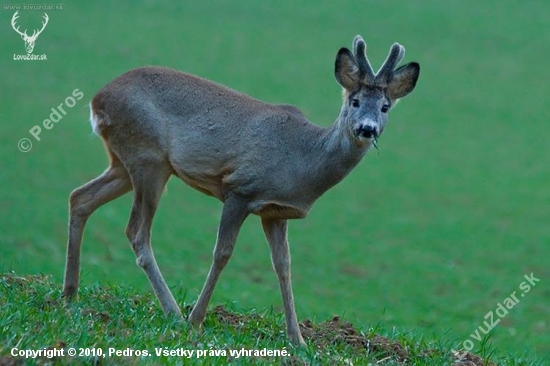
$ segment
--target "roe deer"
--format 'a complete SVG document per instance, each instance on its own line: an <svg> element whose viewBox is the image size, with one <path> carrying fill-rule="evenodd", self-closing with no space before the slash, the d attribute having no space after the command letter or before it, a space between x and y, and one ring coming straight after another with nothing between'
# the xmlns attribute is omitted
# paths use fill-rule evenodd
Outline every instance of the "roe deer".
<svg viewBox="0 0 550 366"><path fill-rule="evenodd" d="M72 192L70 198L70 216L63 295L70 299L78 292L81 242L86 221L97 208L133 189L134 199L126 234L137 257L137 265L143 268L165 313L182 314L157 265L150 242L151 225L162 192L169 178L174 174L192 187L224 202L211 266L200 295L188 318L190 324L200 328L215 286L233 251L240 228L249 214L259 215L270 248L272 264L278 278L285 312L287 335L294 344L304 344L297 320L291 284L290 257L287 236L287 220L305 217L313 204L322 194L342 180L358 163L384 130L390 109L398 100L413 91L419 75L419 64L414 62L396 69L404 54L404 47L394 43L383 65L375 75L366 55L366 44L359 35L353 40L353 52L342 47L337 54L335 64L335 78L343 88L343 105L334 125L325 129L312 124L296 107L265 103L213 82L177 71L159 67L145 67L132 70L115 79L96 94L91 102L91 122L94 132L102 137L111 164L103 174Z"/></svg>

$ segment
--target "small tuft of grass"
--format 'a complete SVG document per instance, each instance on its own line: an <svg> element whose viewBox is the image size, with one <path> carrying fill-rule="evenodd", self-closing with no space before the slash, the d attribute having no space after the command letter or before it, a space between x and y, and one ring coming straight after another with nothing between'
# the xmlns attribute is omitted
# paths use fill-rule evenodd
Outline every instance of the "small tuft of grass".
<svg viewBox="0 0 550 366"><path fill-rule="evenodd" d="M378 326L369 330L360 330L337 316L319 324L307 319L299 324L308 346L296 348L289 344L285 334L284 315L271 310L239 312L230 305L213 307L208 313L202 332L197 332L177 317L165 317L152 294L136 294L132 288L118 286L102 287L96 285L80 288L80 300L67 304L61 297L61 286L53 282L49 276L21 276L12 273L0 275L0 365L18 365L29 364L52 365L80 364L107 365L165 364L252 365L276 364L289 365L331 364L354 365L372 364L391 365L493 365L497 364L536 365L536 363L517 358L490 361L492 352L485 341L482 346L483 358L468 352L460 361L459 354L449 344L413 333L399 333L385 334ZM21 351L58 350L55 357L45 353L33 358L23 358ZM68 356L69 349L76 349L77 355ZM184 305L184 312L188 314L192 306ZM280 352L276 357L268 352Z"/></svg>

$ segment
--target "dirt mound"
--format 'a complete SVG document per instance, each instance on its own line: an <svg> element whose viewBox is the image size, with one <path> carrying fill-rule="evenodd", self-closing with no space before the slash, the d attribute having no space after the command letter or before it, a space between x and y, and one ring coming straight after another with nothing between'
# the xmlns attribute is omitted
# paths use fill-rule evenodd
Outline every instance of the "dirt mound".
<svg viewBox="0 0 550 366"><path fill-rule="evenodd" d="M305 340L311 342L321 353L326 349L332 348L336 345L348 346L354 349L359 357L363 353L377 359L381 365L386 362L396 364L411 364L410 350L398 342L379 335L368 337L354 327L351 323L342 321L339 316L335 316L331 319L315 325L311 320L306 320L300 323L300 329ZM262 317L258 314L246 315L230 312L222 306L217 306L213 311L219 321L233 327L240 328L249 324L257 323ZM472 366L497 365L485 361L480 357L468 352L452 351L452 358L448 361L454 366ZM432 349L423 351L423 356L428 360L435 355L442 355L441 351ZM289 364L301 364L295 360Z"/></svg>
<svg viewBox="0 0 550 366"><path fill-rule="evenodd" d="M351 323L343 321L337 315L331 319L320 323L315 323L310 320L306 320L300 323L301 332L308 343L313 346L314 356L324 361L325 355L345 354L356 359L366 358L378 364L407 365L418 363L427 364L431 361L445 359L444 364L459 366L495 365L471 353L454 351L446 352L439 349L410 349L419 346L413 345L407 345L371 332L362 332L355 328ZM280 321L274 322L272 317L257 313L242 314L229 311L223 306L217 306L209 314L216 318L218 322L236 330L240 333L250 334L257 339L261 339L268 343L280 340L285 328ZM24 289L30 295L36 294L36 289L28 284L44 284L49 287L53 286L48 276L32 276L20 277L13 275L2 275L0 280L9 285L17 287L17 291ZM98 311L92 308L83 308L80 315L92 318L97 323L108 324L114 319L107 311ZM0 358L0 366L8 366L25 364L24 360L3 355ZM46 311L50 308L58 308L57 299L48 298L36 305L38 309ZM284 360L284 365L304 365L308 363L301 358L293 355ZM132 298L136 307L140 307L151 302L147 296L137 295ZM113 301L114 297L108 292L98 291L101 301ZM51 348L59 349L66 348L66 343L57 340ZM333 363L329 362L326 364L340 364L346 360L339 359ZM184 313L188 314L192 308L189 304L185 309ZM40 364L43 360L37 360L36 364ZM307 352L311 351L312 347L308 347ZM120 336L118 332L111 335ZM53 360L45 360L47 364ZM125 328L121 332L129 330ZM282 316L278 313L276 317Z"/></svg>

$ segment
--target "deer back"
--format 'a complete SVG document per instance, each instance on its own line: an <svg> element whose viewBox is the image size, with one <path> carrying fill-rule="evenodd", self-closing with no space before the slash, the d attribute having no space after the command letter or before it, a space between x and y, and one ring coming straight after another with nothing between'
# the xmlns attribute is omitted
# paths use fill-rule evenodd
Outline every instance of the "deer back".
<svg viewBox="0 0 550 366"><path fill-rule="evenodd" d="M145 155L154 156L169 163L176 174L192 187L223 201L226 193L229 189L249 198L258 208L253 207L252 211L258 211L265 202L308 201L311 195L311 169L318 159L317 151L323 148L321 138L327 131L309 122L297 108L287 105L268 104L216 83L174 70L157 67L145 67L130 71L114 80L96 94L92 101L92 112L97 121L94 129L105 141L111 150L124 161L141 158ZM310 205L297 203L293 216L304 216Z"/></svg>

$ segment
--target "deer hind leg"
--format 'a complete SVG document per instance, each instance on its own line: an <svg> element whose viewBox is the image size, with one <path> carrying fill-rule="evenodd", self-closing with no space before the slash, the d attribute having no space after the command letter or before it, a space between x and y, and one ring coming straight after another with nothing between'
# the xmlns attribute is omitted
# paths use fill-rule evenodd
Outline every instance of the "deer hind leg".
<svg viewBox="0 0 550 366"><path fill-rule="evenodd" d="M79 283L80 261L81 244L85 225L87 220L94 211L104 204L126 193L132 189L130 178L126 170L115 156L111 154L111 165L102 175L73 191L70 196L70 210L69 228L66 258L66 264L63 291L63 296L71 299L76 293Z"/></svg>
<svg viewBox="0 0 550 366"><path fill-rule="evenodd" d="M205 318L207 308L217 282L222 272L229 260L233 252L239 231L249 212L246 201L235 195L229 194L225 200L218 231L217 239L213 255L213 261L203 288L195 305L189 316L189 322L194 326L198 328L200 327Z"/></svg>
<svg viewBox="0 0 550 366"><path fill-rule="evenodd" d="M291 280L291 271L290 267L291 263L288 240L287 239L287 220L262 218L262 225L270 248L272 264L278 278L282 296L286 320L287 334L292 343L301 345L305 344L299 328L294 303Z"/></svg>
<svg viewBox="0 0 550 366"><path fill-rule="evenodd" d="M136 257L136 263L144 270L159 301L165 313L181 316L181 312L162 275L155 259L150 240L152 222L161 196L166 183L173 172L167 163L156 161L139 161L135 169L130 169L131 178L134 189L134 200L128 225L126 229L126 233Z"/></svg>

